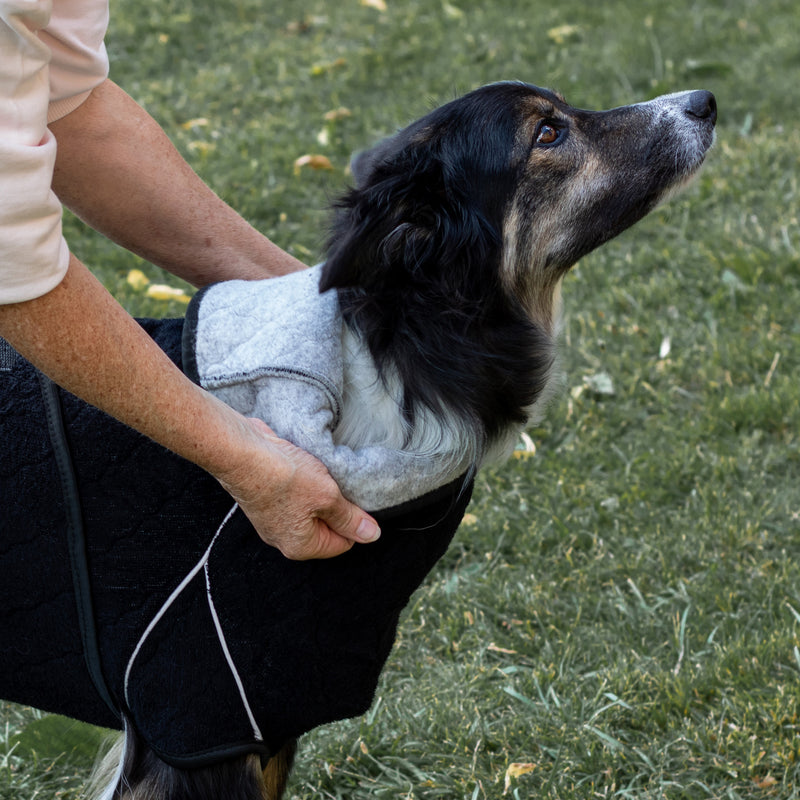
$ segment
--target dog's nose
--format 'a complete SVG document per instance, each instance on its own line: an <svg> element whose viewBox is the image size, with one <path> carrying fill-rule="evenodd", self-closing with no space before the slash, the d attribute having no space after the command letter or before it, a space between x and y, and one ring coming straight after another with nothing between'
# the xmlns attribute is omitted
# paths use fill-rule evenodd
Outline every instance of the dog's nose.
<svg viewBox="0 0 800 800"><path fill-rule="evenodd" d="M708 120L713 124L717 121L717 106L715 97L711 92L703 90L698 90L690 93L686 99L685 112L689 115L699 119Z"/></svg>

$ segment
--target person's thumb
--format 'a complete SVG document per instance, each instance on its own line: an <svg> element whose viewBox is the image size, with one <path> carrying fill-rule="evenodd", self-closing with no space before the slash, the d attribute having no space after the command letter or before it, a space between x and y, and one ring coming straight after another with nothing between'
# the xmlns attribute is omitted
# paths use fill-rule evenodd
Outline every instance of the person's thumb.
<svg viewBox="0 0 800 800"><path fill-rule="evenodd" d="M370 543L376 541L380 536L381 532L377 522L369 515L358 507L340 496L337 503L328 508L320 511L319 518L330 528L332 532L345 539L360 543Z"/></svg>

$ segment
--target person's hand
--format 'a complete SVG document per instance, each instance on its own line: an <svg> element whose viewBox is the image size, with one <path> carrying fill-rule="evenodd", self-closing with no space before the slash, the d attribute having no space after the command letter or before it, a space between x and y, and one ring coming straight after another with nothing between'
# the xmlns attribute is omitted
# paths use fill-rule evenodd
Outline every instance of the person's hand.
<svg viewBox="0 0 800 800"><path fill-rule="evenodd" d="M252 446L249 460L236 471L217 478L226 490L232 495L264 541L277 548L288 558L298 560L333 557L346 552L357 542L364 543L375 541L381 535L377 523L368 515L343 497L334 481L322 463L308 453L281 439L261 420L247 419Z"/></svg>

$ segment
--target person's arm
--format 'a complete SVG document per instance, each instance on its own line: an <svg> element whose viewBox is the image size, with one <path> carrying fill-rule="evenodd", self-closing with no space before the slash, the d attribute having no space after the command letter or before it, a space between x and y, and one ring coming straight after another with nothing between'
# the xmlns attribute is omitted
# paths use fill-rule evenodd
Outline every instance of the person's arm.
<svg viewBox="0 0 800 800"><path fill-rule="evenodd" d="M52 84L47 77L52 54L37 33L48 24L52 9L50 0L10 3L0 2L0 201L0 335L60 385L213 474L237 500L263 539L294 558L333 556L349 548L354 540L372 541L380 532L369 516L345 500L323 466L312 457L276 437L263 423L245 419L188 380L68 249L61 235L61 207L51 188L57 141L45 126ZM94 215L109 232L126 230L126 214L131 213L132 241L142 243L160 231L156 251L169 261L169 241L178 246L176 261L198 262L186 276L199 283L224 277L226 260L240 277L293 268L290 257L278 255L270 268L263 238L197 187L200 182L189 169L175 186L155 185L166 168L159 159L144 158L140 166L154 172L124 186L113 172L123 165L107 162L105 179L66 163L64 156L82 134L74 127L83 106L74 107L75 98L84 98L104 73L104 56L93 56L81 45L75 59L65 59L59 80L58 107L72 109L60 125L65 137L58 187L78 204L85 194L87 216ZM175 190L156 211L170 213L186 234L179 236L170 225L167 243L162 229L115 203L106 215L101 207L111 189L130 193L130 203L152 201L151 178L157 191ZM64 19L48 35L64 44L82 29L82 18ZM103 136L89 141L90 158L100 163ZM137 113L126 101L127 127L118 136L128 137ZM93 27L95 45L103 38L105 8ZM190 203L196 201L200 215L193 227ZM63 4L61 10L78 14L80 4ZM92 196L93 180L99 180L99 196ZM149 117L139 123L152 133ZM201 229L210 240L196 240ZM119 105L106 113L124 113ZM214 227L217 213L223 230Z"/></svg>
<svg viewBox="0 0 800 800"><path fill-rule="evenodd" d="M380 533L373 519L343 498L333 480L318 460L275 436L265 424L244 418L187 379L81 263L72 255L66 277L56 288L36 299L0 306L0 335L58 384L213 474L238 502L264 540L294 559L329 557L345 552L356 541L373 541Z"/></svg>
<svg viewBox="0 0 800 800"><path fill-rule="evenodd" d="M94 89L86 101L69 114L49 125L59 143L52 187L62 202L92 227L141 256L198 286L230 278L250 279L270 277L301 269L305 266L264 237L209 189L179 154L159 125L132 99L109 79Z"/></svg>

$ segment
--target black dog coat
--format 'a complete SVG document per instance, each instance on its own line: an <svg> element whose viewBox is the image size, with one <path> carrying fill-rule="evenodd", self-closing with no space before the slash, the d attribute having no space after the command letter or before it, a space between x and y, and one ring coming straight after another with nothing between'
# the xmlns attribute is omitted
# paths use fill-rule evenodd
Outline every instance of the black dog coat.
<svg viewBox="0 0 800 800"><path fill-rule="evenodd" d="M262 542L239 509L211 476L58 388L0 341L0 432L3 439L0 489L0 697L108 727L119 727L124 715L162 759L176 766L199 766L248 751L268 756L285 742L321 724L363 713L372 701L379 675L392 646L399 615L414 591L446 549L464 513L472 488L462 477L415 500L375 513L383 532L380 540L327 561L292 562ZM143 321L144 328L180 367L183 320Z"/></svg>

